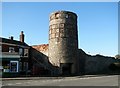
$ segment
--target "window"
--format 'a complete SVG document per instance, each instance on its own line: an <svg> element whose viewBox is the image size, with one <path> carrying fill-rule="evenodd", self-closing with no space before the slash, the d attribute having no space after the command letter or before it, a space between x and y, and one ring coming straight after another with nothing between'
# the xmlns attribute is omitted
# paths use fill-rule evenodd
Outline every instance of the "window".
<svg viewBox="0 0 120 88"><path fill-rule="evenodd" d="M57 19L58 19L60 15L58 14L60 13L55 13L56 20Z"/></svg>
<svg viewBox="0 0 120 88"><path fill-rule="evenodd" d="M9 52L15 52L14 49L14 47L9 47Z"/></svg>
<svg viewBox="0 0 120 88"><path fill-rule="evenodd" d="M28 56L28 49L24 49L24 56Z"/></svg>
<svg viewBox="0 0 120 88"><path fill-rule="evenodd" d="M10 72L18 72L18 61L10 61Z"/></svg>
<svg viewBox="0 0 120 88"><path fill-rule="evenodd" d="M0 44L0 52L2 52L2 46Z"/></svg>
<svg viewBox="0 0 120 88"><path fill-rule="evenodd" d="M6 65L4 62L4 66L2 67L4 67L3 72L9 72L10 70L10 64L6 63Z"/></svg>
<svg viewBox="0 0 120 88"><path fill-rule="evenodd" d="M19 55L22 56L23 56L23 49L21 48L19 48Z"/></svg>

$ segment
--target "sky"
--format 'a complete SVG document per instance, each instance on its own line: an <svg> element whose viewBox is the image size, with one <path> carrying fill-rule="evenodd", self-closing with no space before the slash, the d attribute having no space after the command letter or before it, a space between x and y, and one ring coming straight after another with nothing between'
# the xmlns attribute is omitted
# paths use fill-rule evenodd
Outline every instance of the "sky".
<svg viewBox="0 0 120 88"><path fill-rule="evenodd" d="M7 38L8 38L13 35L15 40L19 40L19 36L21 31L24 31L25 37L25 42L30 45L32 45L47 44L48 42L49 22L49 17L51 12L62 10L70 11L76 13L78 17L77 22L78 20L78 34L79 44L79 48L83 49L85 52L92 55L99 54L107 56L116 56L114 55L118 54L118 3L116 2L3 2L2 7L2 37Z"/></svg>

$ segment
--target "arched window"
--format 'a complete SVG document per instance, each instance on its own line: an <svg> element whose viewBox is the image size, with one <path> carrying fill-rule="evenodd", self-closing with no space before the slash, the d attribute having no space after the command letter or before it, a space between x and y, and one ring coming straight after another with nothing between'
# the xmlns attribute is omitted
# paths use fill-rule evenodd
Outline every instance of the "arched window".
<svg viewBox="0 0 120 88"><path fill-rule="evenodd" d="M55 18L58 19L59 17L59 13L55 13Z"/></svg>

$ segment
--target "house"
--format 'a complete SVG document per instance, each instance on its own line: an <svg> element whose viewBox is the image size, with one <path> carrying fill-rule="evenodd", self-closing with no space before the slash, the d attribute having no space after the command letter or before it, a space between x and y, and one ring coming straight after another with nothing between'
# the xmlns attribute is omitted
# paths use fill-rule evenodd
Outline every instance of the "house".
<svg viewBox="0 0 120 88"><path fill-rule="evenodd" d="M13 39L13 36L9 37L9 39L0 37L0 51L3 53L0 53L1 54L0 56L0 60L1 64L0 64L3 68L3 78L4 76L6 77L17 76L27 74L30 68L29 67L30 55L29 57L30 46L25 43L24 40L24 34L22 30L20 36L20 41L18 41Z"/></svg>

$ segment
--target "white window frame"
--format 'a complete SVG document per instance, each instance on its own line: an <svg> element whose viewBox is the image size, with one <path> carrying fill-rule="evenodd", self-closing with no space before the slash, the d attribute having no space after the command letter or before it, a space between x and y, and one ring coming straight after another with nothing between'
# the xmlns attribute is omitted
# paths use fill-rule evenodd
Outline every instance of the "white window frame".
<svg viewBox="0 0 120 88"><path fill-rule="evenodd" d="M16 67L16 71L15 72L18 72L19 70L19 61L10 61L10 72L12 72L14 71L11 71L11 63L16 63L17 64Z"/></svg>
<svg viewBox="0 0 120 88"><path fill-rule="evenodd" d="M9 52L15 52L15 48L13 47L9 47Z"/></svg>

